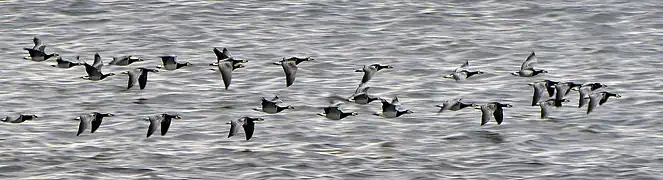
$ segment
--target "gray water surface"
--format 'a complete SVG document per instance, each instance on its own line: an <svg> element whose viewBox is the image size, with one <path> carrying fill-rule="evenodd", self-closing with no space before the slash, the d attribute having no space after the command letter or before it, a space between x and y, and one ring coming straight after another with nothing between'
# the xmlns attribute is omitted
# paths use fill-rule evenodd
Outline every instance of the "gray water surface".
<svg viewBox="0 0 663 180"><path fill-rule="evenodd" d="M0 114L14 117L21 113L36 114L42 118L19 124L0 123L0 179L10 179L318 179L663 179L663 130L660 116L663 96L663 2L655 0L623 1L504 1L500 0L438 1L209 1L202 2L58 0L54 1L0 1L0 51L3 64L0 68ZM539 108L530 106L532 88L526 84L543 79L584 83L598 82L607 84L610 92L621 94L622 98L611 99L589 115L577 108L578 94L570 93L568 106L554 109L550 119L539 119ZM347 97L353 93L363 74L353 71L371 63L389 64L396 68L381 71L370 81L371 93L388 99L398 96L403 106L415 112L392 120L370 115L380 110L379 103L367 105L346 104L343 109L360 113L339 121L331 121L317 115L333 96ZM119 74L98 82L83 80L84 68L59 69L51 67L55 61L34 62L21 59L28 54L21 48L32 47L32 36L39 36L47 46L46 52L57 52L67 60L79 56L89 63L98 52L107 64L113 56L136 55L150 60L126 66L106 66L103 71ZM495 100L515 106L505 110L505 123L479 126L481 112L473 109L438 114L435 105L452 98L464 98L465 102L487 103ZM177 55L179 61L187 61L197 65L177 70L150 74L147 89L125 90L128 77L119 73L135 67L153 67L160 64L160 55ZM219 74L206 65L216 60L212 47L228 48L235 57L249 60L245 68L236 70L230 90L224 90ZM174 121L167 135L145 138L148 124L143 118L165 112L180 114L184 119ZM229 121L244 116L260 116L267 120L258 124L253 138L247 142L243 136L228 138ZM115 113L116 117L105 118L99 131L75 136L78 124L74 117L94 111ZM282 67L270 63L292 56L313 57L315 61L301 63L294 85L286 89ZM549 74L528 78L511 76L531 51L536 51L539 61L538 68L549 70ZM276 95L297 109L271 115L251 110L260 105L260 98ZM468 59L472 68L487 73L462 82L442 78Z"/></svg>

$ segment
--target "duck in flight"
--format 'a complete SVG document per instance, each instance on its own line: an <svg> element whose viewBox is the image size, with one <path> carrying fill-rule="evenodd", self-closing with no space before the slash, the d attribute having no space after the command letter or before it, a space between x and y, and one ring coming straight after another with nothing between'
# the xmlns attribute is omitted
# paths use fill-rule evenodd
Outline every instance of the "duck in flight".
<svg viewBox="0 0 663 180"><path fill-rule="evenodd" d="M162 66L157 66L157 68L168 70L174 70L179 69L183 67L192 65L191 63L187 62L181 63L176 61L176 57L178 56L173 56L169 55L167 56L160 56L160 57L162 60Z"/></svg>
<svg viewBox="0 0 663 180"><path fill-rule="evenodd" d="M297 69L298 69L297 65L305 61L313 61L314 59L310 57L304 58L302 58L292 57L287 59L283 58L280 62L275 62L274 64L282 66L285 73L286 79L286 87L290 86L294 83L296 75Z"/></svg>
<svg viewBox="0 0 663 180"><path fill-rule="evenodd" d="M557 82L549 80L544 80L542 81L536 82L528 84L534 88L534 94L532 100L531 106L535 106L546 97L546 90L548 93L548 97L552 97L554 95L555 91L555 86L560 82Z"/></svg>
<svg viewBox="0 0 663 180"><path fill-rule="evenodd" d="M554 105L556 107L561 107L564 100L564 97L569 93L571 89L573 89L577 87L581 87L581 84L577 84L572 82L561 82L555 85L555 92L556 90Z"/></svg>
<svg viewBox="0 0 663 180"><path fill-rule="evenodd" d="M222 51L220 51L216 48L212 48L217 58L217 63L210 64L210 65L215 66L217 66L220 73L221 73L222 79L224 83L225 89L227 90L231 83L232 77L232 71L239 68L243 68L245 66L241 63L246 63L249 61L245 60L235 59L225 47Z"/></svg>
<svg viewBox="0 0 663 180"><path fill-rule="evenodd" d="M340 103L335 103L330 105L327 107L323 108L324 112L325 113L318 113L319 116L322 116L332 120L340 120L349 116L356 116L359 114L355 112L343 112L339 107L345 103L339 102Z"/></svg>
<svg viewBox="0 0 663 180"><path fill-rule="evenodd" d="M454 79L457 81L461 81L471 77L475 75L482 74L484 73L481 71L470 71L465 68L469 67L469 61L467 61L460 66L460 67L455 69L454 72L444 77Z"/></svg>
<svg viewBox="0 0 663 180"><path fill-rule="evenodd" d="M382 113L375 113L372 115L381 116L387 118L394 118L399 117L405 114L409 114L414 113L414 112L408 109L403 109L401 104L398 99L398 97L394 97L391 102L387 101L387 100L382 98L380 99L382 103Z"/></svg>
<svg viewBox="0 0 663 180"><path fill-rule="evenodd" d="M491 117L495 117L494 118L498 125L500 125L503 121L503 108L507 107L508 108L512 107L512 105L508 104L504 104L497 102L490 102L490 103L476 107L474 108L480 109L482 112L481 126L485 125L485 124L491 120Z"/></svg>
<svg viewBox="0 0 663 180"><path fill-rule="evenodd" d="M359 85L354 94L348 98L348 101L353 102L359 104L368 104L376 100L379 100L380 98L368 95L368 91L370 87L365 85L364 83L363 83Z"/></svg>
<svg viewBox="0 0 663 180"><path fill-rule="evenodd" d="M45 52L46 45L42 43L40 39L35 36L33 39L34 44L35 44L33 48L24 48L24 50L27 50L30 56L25 58L34 61L44 61L50 59L51 57L58 56L58 54L57 53L47 54Z"/></svg>
<svg viewBox="0 0 663 180"><path fill-rule="evenodd" d="M589 98L588 98L591 93L601 88L607 87L608 86L600 83L591 83L589 84L584 84L578 89L579 93L579 103L578 108L580 108L587 104Z"/></svg>
<svg viewBox="0 0 663 180"><path fill-rule="evenodd" d="M523 63L522 62L521 68L519 71L511 73L511 74L515 76L528 77L532 77L542 73L547 73L547 71L546 70L538 69L538 70L534 68L534 64L538 63L537 62L537 59L534 52L531 52L531 53Z"/></svg>
<svg viewBox="0 0 663 180"><path fill-rule="evenodd" d="M146 137L149 138L156 130L160 128L161 132L161 136L167 135L166 134L171 124L172 119L181 119L182 117L178 115L173 115L165 113L158 115L149 117L145 120L150 122L147 133Z"/></svg>
<svg viewBox="0 0 663 180"><path fill-rule="evenodd" d="M28 120L32 120L38 118L38 116L29 114L21 114L15 119L11 119L11 117L7 116L1 120L0 121L10 123L20 123L24 122Z"/></svg>
<svg viewBox="0 0 663 180"><path fill-rule="evenodd" d="M99 54L97 53L95 54L94 63L91 65L87 63L82 64L85 66L88 76L82 77L84 79L95 81L102 80L110 76L116 75L113 73L104 74L101 72L102 66L103 68L103 63Z"/></svg>
<svg viewBox="0 0 663 180"><path fill-rule="evenodd" d="M241 118L234 120L230 122L231 126L228 137L229 138L238 134L239 132L240 126L244 129L245 135L245 137L247 141L252 138L255 128L255 122L260 121L264 121L264 119L259 117L250 117L246 116Z"/></svg>
<svg viewBox="0 0 663 180"><path fill-rule="evenodd" d="M125 75L126 73L129 77L127 89L128 89L132 88L135 84L137 81L139 84L139 86L141 90L145 88L146 87L148 71L149 72L155 73L159 71L155 69L143 68L138 68L124 72Z"/></svg>
<svg viewBox="0 0 663 180"><path fill-rule="evenodd" d="M59 55L56 60L57 64L55 65L51 65L52 67L63 68L69 68L82 65L85 64L80 62L72 62L67 60L63 60ZM77 56L76 59L77 61L79 60L79 56Z"/></svg>
<svg viewBox="0 0 663 180"><path fill-rule="evenodd" d="M383 69L392 69L393 67L389 65L372 64L370 65L365 65L362 69L358 69L354 71L357 72L363 72L364 74L361 81L361 84L367 83L377 72Z"/></svg>
<svg viewBox="0 0 663 180"><path fill-rule="evenodd" d="M463 103L461 98L457 98L459 99L453 99L444 101L441 105L435 105L441 109L437 112L440 113L441 113L445 111L457 111L464 108L468 107L472 107L476 106L475 104L471 103Z"/></svg>
<svg viewBox="0 0 663 180"><path fill-rule="evenodd" d="M287 109L294 109L294 107L292 106L280 106L277 104L282 103L282 102L278 96L274 96L273 98L269 100L263 97L261 100L261 108L259 109L255 109L253 110L260 111L270 114L275 114Z"/></svg>
<svg viewBox="0 0 663 180"><path fill-rule="evenodd" d="M92 114L88 114L79 116L76 120L80 120L78 130L76 136L78 136L84 132L87 128L91 126L91 132L89 133L94 133L100 126L104 117L111 117L115 115L109 113L105 113L93 112Z"/></svg>
<svg viewBox="0 0 663 180"><path fill-rule="evenodd" d="M550 99L543 101L539 102L539 104L541 111L541 119L547 118L549 116L551 107L555 104L557 100L553 98L554 99ZM571 102L567 99L563 99L562 102Z"/></svg>
<svg viewBox="0 0 663 180"><path fill-rule="evenodd" d="M136 56L132 55L126 55L128 56L113 57L113 59L108 65L126 66L136 62L144 61L144 59L142 59Z"/></svg>
<svg viewBox="0 0 663 180"><path fill-rule="evenodd" d="M589 98L589 105L587 110L587 114L591 113L595 108L605 103L606 103L609 98L610 97L614 97L618 98L622 97L618 94L607 92L603 91L605 92L598 92L590 94L588 98Z"/></svg>

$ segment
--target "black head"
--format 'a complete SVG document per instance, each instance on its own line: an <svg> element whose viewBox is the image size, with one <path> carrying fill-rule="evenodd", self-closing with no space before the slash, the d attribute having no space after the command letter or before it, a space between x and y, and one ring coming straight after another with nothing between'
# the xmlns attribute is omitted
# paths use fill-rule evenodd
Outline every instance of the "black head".
<svg viewBox="0 0 663 180"><path fill-rule="evenodd" d="M592 91L600 88L606 87L608 86L600 83L592 83L588 85Z"/></svg>

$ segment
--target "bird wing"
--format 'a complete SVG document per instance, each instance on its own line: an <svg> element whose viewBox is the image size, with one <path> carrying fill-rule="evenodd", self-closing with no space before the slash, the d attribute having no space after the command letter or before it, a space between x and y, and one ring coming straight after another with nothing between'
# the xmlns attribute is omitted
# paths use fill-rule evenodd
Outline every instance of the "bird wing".
<svg viewBox="0 0 663 180"><path fill-rule="evenodd" d="M241 119L233 120L231 122L231 126L228 137L229 138L237 134L239 130L239 126L244 120L244 118L239 118Z"/></svg>
<svg viewBox="0 0 663 180"><path fill-rule="evenodd" d="M102 76L102 74L100 70L96 68L92 65L90 65L86 63L83 65L85 65L86 71L88 75L88 76L92 77L93 76Z"/></svg>
<svg viewBox="0 0 663 180"><path fill-rule="evenodd" d="M129 77L127 89L129 89L135 85L135 84L138 80L138 76L141 72L143 70L137 69L133 69L135 70L131 70L127 71L127 74Z"/></svg>
<svg viewBox="0 0 663 180"><path fill-rule="evenodd" d="M494 117L497 122L498 125L502 123L503 121L503 110L502 106L495 104L494 107L493 113Z"/></svg>
<svg viewBox="0 0 663 180"><path fill-rule="evenodd" d="M173 56L161 56L163 65L165 66L171 64L177 64L175 58L177 57Z"/></svg>
<svg viewBox="0 0 663 180"><path fill-rule="evenodd" d="M538 82L533 85L534 91L532 103L531 105L534 106L539 102L544 95L545 93L544 87L542 87L546 85L539 83Z"/></svg>
<svg viewBox="0 0 663 180"><path fill-rule="evenodd" d="M229 51L225 48L223 48L223 52L218 50L219 49L215 48L213 50L217 58L217 60L223 60L228 59L232 57Z"/></svg>
<svg viewBox="0 0 663 180"><path fill-rule="evenodd" d="M86 130L89 125L88 125L92 117L92 116L88 114L89 115L83 115L79 117L80 120L78 129L76 137L77 136L78 136Z"/></svg>
<svg viewBox="0 0 663 180"><path fill-rule="evenodd" d="M94 62L92 66L96 68L97 69L101 70L102 66L103 66L103 62L99 54L97 53L95 53L94 58Z"/></svg>
<svg viewBox="0 0 663 180"><path fill-rule="evenodd" d="M548 101L544 101L540 102L539 107L540 105L541 111L541 119L543 119L547 117L548 117L550 109L550 105L552 105L549 100Z"/></svg>
<svg viewBox="0 0 663 180"><path fill-rule="evenodd" d="M42 51L37 50L28 48L24 48L25 51L26 49L29 53L30 57L45 56L46 54Z"/></svg>
<svg viewBox="0 0 663 180"><path fill-rule="evenodd" d="M288 87L292 85L294 83L296 75L297 69L297 67L295 63L293 62L285 61L281 63L284 70L286 77L286 87Z"/></svg>
<svg viewBox="0 0 663 180"><path fill-rule="evenodd" d="M161 126L160 131L161 129L161 134L162 136L166 135L167 132L171 124L172 118L173 117L164 117L160 124Z"/></svg>
<svg viewBox="0 0 663 180"><path fill-rule="evenodd" d="M569 86L565 83L558 83L560 84L555 85L556 94L555 95L555 100L554 104L557 108L558 107L562 106L563 98L564 100L565 93L569 88Z"/></svg>
<svg viewBox="0 0 663 180"><path fill-rule="evenodd" d="M526 61L523 62L521 66L521 70L532 69L533 69L533 65L537 62L537 59L534 52L533 52L527 57Z"/></svg>
<svg viewBox="0 0 663 180"><path fill-rule="evenodd" d="M365 66L361 69L364 71L364 76L363 74L362 81L360 82L364 83L368 82L373 76L377 71L377 69L375 69L372 65L370 66Z"/></svg>
<svg viewBox="0 0 663 180"><path fill-rule="evenodd" d="M38 49L38 47L42 46L42 44L41 40L37 37L35 37L37 36L33 37L34 46L33 49Z"/></svg>
<svg viewBox="0 0 663 180"><path fill-rule="evenodd" d="M41 52L45 53L45 51L46 45L39 45L41 46L36 46L35 50L37 50Z"/></svg>
<svg viewBox="0 0 663 180"><path fill-rule="evenodd" d="M91 133L94 133L100 126L102 122L103 118L103 116L97 116L96 114L92 116L91 121L91 125L92 125L91 129Z"/></svg>
<svg viewBox="0 0 663 180"><path fill-rule="evenodd" d="M146 85L147 81L147 76L149 71L145 70L141 70L140 73L140 77L139 75L138 81L140 89L144 89Z"/></svg>
<svg viewBox="0 0 663 180"><path fill-rule="evenodd" d="M246 140L249 140L252 136L254 132L255 126L255 124L253 120L249 118L246 118L242 126L245 132L246 138Z"/></svg>
<svg viewBox="0 0 663 180"><path fill-rule="evenodd" d="M585 103L586 105L588 100L586 98L591 92L591 90L590 89L585 87L581 87L579 90L579 104L578 106L579 108L585 105Z"/></svg>
<svg viewBox="0 0 663 180"><path fill-rule="evenodd" d="M491 116L491 109L486 105L482 105L481 108L482 115L481 124L482 126L486 124L489 120L490 122Z"/></svg>
<svg viewBox="0 0 663 180"><path fill-rule="evenodd" d="M600 93L603 94L602 98L600 99L599 104L600 105L604 104L608 100L610 96L605 93Z"/></svg>
<svg viewBox="0 0 663 180"><path fill-rule="evenodd" d="M231 83L233 66L232 63L232 61L219 61L218 66L218 68L221 74L223 81L224 81L225 89L229 89L228 88Z"/></svg>
<svg viewBox="0 0 663 180"><path fill-rule="evenodd" d="M589 95L589 105L587 110L587 114L588 114L599 105L599 101L603 98L603 93L594 93Z"/></svg>
<svg viewBox="0 0 663 180"><path fill-rule="evenodd" d="M147 119L150 121L150 125L149 125L147 133L147 137L150 137L156 130L158 128L163 117L161 116L152 116Z"/></svg>

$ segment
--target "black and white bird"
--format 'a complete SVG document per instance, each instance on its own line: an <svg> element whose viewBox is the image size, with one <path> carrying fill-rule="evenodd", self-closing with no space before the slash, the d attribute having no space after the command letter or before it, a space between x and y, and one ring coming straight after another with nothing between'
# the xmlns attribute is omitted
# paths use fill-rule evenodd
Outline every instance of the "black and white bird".
<svg viewBox="0 0 663 180"><path fill-rule="evenodd" d="M51 65L52 67L63 68L69 68L82 65L85 63L79 62L72 62L67 60L63 60L59 55L56 60L57 64L55 65ZM79 56L78 57L77 55L76 60L79 61Z"/></svg>
<svg viewBox="0 0 663 180"><path fill-rule="evenodd" d="M15 119L11 119L11 117L7 116L1 120L0 121L10 123L20 123L24 122L28 120L32 120L38 118L38 116L29 114L21 114Z"/></svg>
<svg viewBox="0 0 663 180"><path fill-rule="evenodd" d="M348 98L348 101L353 102L359 104L368 104L376 100L377 100L381 99L378 97L370 96L368 93L368 91L370 87L365 85L363 82L356 90L354 94Z"/></svg>
<svg viewBox="0 0 663 180"><path fill-rule="evenodd" d="M294 107L292 106L280 106L277 104L282 103L282 102L278 96L274 96L273 98L269 100L263 97L261 100L261 108L259 109L255 109L253 110L260 111L270 114L273 114L281 112L284 110L289 109L294 109Z"/></svg>
<svg viewBox="0 0 663 180"><path fill-rule="evenodd" d="M231 126L228 137L229 138L238 134L239 132L240 126L241 126L245 133L245 137L247 141L252 138L255 128L255 122L260 121L264 121L264 119L259 117L250 117L246 116L241 118L234 120L230 122Z"/></svg>
<svg viewBox="0 0 663 180"><path fill-rule="evenodd" d="M318 115L323 116L329 119L334 120L340 120L349 116L355 116L359 114L355 112L343 112L339 107L345 103L339 102L339 103L335 103L330 105L327 107L323 108L324 112L325 113L318 113Z"/></svg>
<svg viewBox="0 0 663 180"><path fill-rule="evenodd" d="M557 107L561 107L564 97L573 89L577 87L579 88L582 85L571 82L561 82L555 85L555 87L556 94L555 95L555 99L554 106Z"/></svg>
<svg viewBox="0 0 663 180"><path fill-rule="evenodd" d="M408 109L403 109L402 106L397 97L394 97L391 102L387 101L387 100L382 98L380 99L382 103L382 112L380 113L375 113L372 115L381 116L387 118L394 118L399 117L405 114L409 114L414 113L414 112Z"/></svg>
<svg viewBox="0 0 663 180"><path fill-rule="evenodd" d="M282 66L285 73L286 79L286 87L290 86L294 83L296 75L297 69L298 69L297 65L305 61L313 61L314 59L310 57L304 58L302 58L292 57L287 59L283 58L280 62L275 62L274 64Z"/></svg>
<svg viewBox="0 0 663 180"><path fill-rule="evenodd" d="M550 99L543 101L539 102L539 105L541 109L541 119L547 118L550 113L551 109L551 107L553 107L556 100L554 99ZM571 102L567 99L563 99L562 102Z"/></svg>
<svg viewBox="0 0 663 180"><path fill-rule="evenodd" d="M244 65L240 63L245 63L249 61L245 60L235 59L225 47L222 51L220 51L216 48L213 49L213 50L217 58L217 62L209 65L215 65L217 66L220 73L221 73L222 79L224 81L225 89L228 89L231 83L232 77L232 72L236 69L244 67Z"/></svg>
<svg viewBox="0 0 663 180"><path fill-rule="evenodd" d="M591 113L595 108L605 103L606 103L610 96L611 97L618 97L616 98L622 97L618 94L616 94L608 92L597 92L589 95L589 105L587 110L587 114Z"/></svg>
<svg viewBox="0 0 663 180"><path fill-rule="evenodd" d="M580 87L578 91L579 91L579 103L578 108L580 108L584 106L588 102L589 98L588 98L591 93L601 88L607 87L608 86L600 83L591 83L589 84L585 84Z"/></svg>
<svg viewBox="0 0 663 180"><path fill-rule="evenodd" d="M149 138L156 130L160 128L161 132L162 137L163 136L167 133L169 128L171 124L172 119L181 119L182 117L178 115L173 115L165 113L158 115L149 117L145 120L150 122L150 124L148 128L147 135L146 137Z"/></svg>
<svg viewBox="0 0 663 180"><path fill-rule="evenodd" d="M444 101L441 105L435 105L441 109L437 112L440 113L441 113L445 111L457 111L464 108L468 107L472 107L476 106L475 104L471 103L465 103L461 102L462 100L462 98L456 98L458 99L453 99Z"/></svg>
<svg viewBox="0 0 663 180"><path fill-rule="evenodd" d="M144 61L144 59L142 59L136 56L132 55L126 55L128 56L113 57L113 59L108 65L126 66L136 62Z"/></svg>
<svg viewBox="0 0 663 180"><path fill-rule="evenodd" d="M58 56L58 54L57 53L47 54L45 52L46 45L42 43L40 39L35 36L33 39L34 44L35 44L33 48L24 48L24 50L27 50L30 56L25 58L34 61L44 61L54 56Z"/></svg>
<svg viewBox="0 0 663 180"><path fill-rule="evenodd" d="M183 67L192 65L191 63L187 62L181 63L176 61L176 57L178 56L173 56L169 55L167 56L160 56L160 57L162 60L162 66L157 66L157 68L168 70L174 70L179 69Z"/></svg>
<svg viewBox="0 0 663 180"><path fill-rule="evenodd" d="M537 63L537 59L534 52L531 52L531 53L523 63L522 62L521 68L519 71L511 73L512 75L517 76L526 77L530 77L535 76L542 73L547 73L547 71L545 70L540 69L538 70L534 68L534 64Z"/></svg>
<svg viewBox="0 0 663 180"><path fill-rule="evenodd" d="M366 83L379 71L383 69L392 69L393 67L389 65L372 64L370 65L365 65L362 69L358 69L354 71L357 72L363 72L364 74L361 81L362 84Z"/></svg>
<svg viewBox="0 0 663 180"><path fill-rule="evenodd" d="M79 116L76 120L80 120L78 130L76 136L78 136L84 132L88 127L91 127L91 132L89 133L94 133L100 126L104 117L110 117L114 116L113 114L109 113L105 113L93 112L92 114L88 114Z"/></svg>
<svg viewBox="0 0 663 180"><path fill-rule="evenodd" d="M498 125L502 123L504 118L503 115L503 108L507 107L508 108L512 107L512 105L508 104L504 104L497 102L491 102L487 104L476 108L480 109L482 113L481 125L483 126L484 125L491 120L493 116Z"/></svg>
<svg viewBox="0 0 663 180"><path fill-rule="evenodd" d="M455 69L454 72L444 77L454 79L457 81L461 81L478 74L483 74L483 72L481 71L470 71L465 68L469 67L469 61L467 61L460 66L460 67Z"/></svg>
<svg viewBox="0 0 663 180"><path fill-rule="evenodd" d="M154 73L159 71L155 69L143 68L137 68L135 69L124 72L123 73L123 74L127 74L129 77L127 89L128 89L132 88L135 84L137 81L139 84L139 86L141 90L145 88L147 81L148 72Z"/></svg>
<svg viewBox="0 0 663 180"><path fill-rule="evenodd" d="M102 74L101 70L103 66L103 62L100 56L97 52L95 55L94 63L91 65L87 63L82 64L85 66L88 76L83 77L81 78L96 81L101 80L107 78L107 77L115 75L114 73Z"/></svg>

